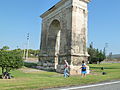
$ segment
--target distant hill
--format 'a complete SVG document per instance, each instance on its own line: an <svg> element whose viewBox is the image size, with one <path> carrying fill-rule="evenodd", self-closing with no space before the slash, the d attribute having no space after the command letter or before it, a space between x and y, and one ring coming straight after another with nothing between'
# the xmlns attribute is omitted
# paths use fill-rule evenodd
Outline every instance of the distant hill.
<svg viewBox="0 0 120 90"><path fill-rule="evenodd" d="M116 54L112 55L113 60L114 59L118 59L119 58L120 60L120 54Z"/></svg>
<svg viewBox="0 0 120 90"><path fill-rule="evenodd" d="M106 59L100 63L120 63L120 54L113 54L111 57L107 56L107 59Z"/></svg>

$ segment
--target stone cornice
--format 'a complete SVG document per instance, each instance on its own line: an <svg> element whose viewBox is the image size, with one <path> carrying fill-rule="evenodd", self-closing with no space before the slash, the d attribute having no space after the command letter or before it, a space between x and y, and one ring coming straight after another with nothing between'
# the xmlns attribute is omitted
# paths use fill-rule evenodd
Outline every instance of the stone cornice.
<svg viewBox="0 0 120 90"><path fill-rule="evenodd" d="M60 1L49 9L39 17L43 18L52 12L56 9L58 8L66 2L68 0L62 0Z"/></svg>
<svg viewBox="0 0 120 90"><path fill-rule="evenodd" d="M81 0L79 1L83 1L87 3L88 3L92 0Z"/></svg>
<svg viewBox="0 0 120 90"><path fill-rule="evenodd" d="M49 9L44 13L41 15L39 16L42 18L43 18L48 15L52 12L59 8L60 7L66 2L69 0L62 0L60 1ZM79 0L87 3L88 3L92 0Z"/></svg>

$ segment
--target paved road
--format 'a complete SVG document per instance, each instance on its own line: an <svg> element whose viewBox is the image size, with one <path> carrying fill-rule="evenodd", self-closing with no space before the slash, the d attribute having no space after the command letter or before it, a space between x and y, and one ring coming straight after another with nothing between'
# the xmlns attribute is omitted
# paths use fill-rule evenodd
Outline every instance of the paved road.
<svg viewBox="0 0 120 90"><path fill-rule="evenodd" d="M113 81L115 82L110 82L97 84L84 86L73 87L65 88L61 88L47 89L44 90L120 90L120 81Z"/></svg>

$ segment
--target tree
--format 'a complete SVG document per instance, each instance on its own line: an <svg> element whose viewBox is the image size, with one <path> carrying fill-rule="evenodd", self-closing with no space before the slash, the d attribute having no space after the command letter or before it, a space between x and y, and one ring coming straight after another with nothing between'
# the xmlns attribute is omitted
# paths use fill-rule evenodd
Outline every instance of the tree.
<svg viewBox="0 0 120 90"><path fill-rule="evenodd" d="M2 69L2 74L3 76L4 72L8 73L13 69L17 69L22 67L23 65L23 61L21 52L17 51L14 50L10 51L1 50L0 53L0 66Z"/></svg>
<svg viewBox="0 0 120 90"><path fill-rule="evenodd" d="M29 49L28 52L29 50L28 54L30 54L28 56L30 57L37 58L40 51L38 50Z"/></svg>
<svg viewBox="0 0 120 90"><path fill-rule="evenodd" d="M91 43L88 49L88 54L90 55L88 59L89 63L95 63L99 62L99 63L105 59L106 58L104 50L103 49L103 53L102 50L100 50L93 48L93 44Z"/></svg>
<svg viewBox="0 0 120 90"><path fill-rule="evenodd" d="M10 48L7 46L3 46L1 50L8 50Z"/></svg>

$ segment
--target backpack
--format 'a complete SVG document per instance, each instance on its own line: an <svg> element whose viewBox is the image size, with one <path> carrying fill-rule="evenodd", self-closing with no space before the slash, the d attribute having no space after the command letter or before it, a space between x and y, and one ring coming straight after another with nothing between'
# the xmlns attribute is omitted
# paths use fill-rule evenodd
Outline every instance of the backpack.
<svg viewBox="0 0 120 90"><path fill-rule="evenodd" d="M86 71L86 67L82 67L82 71Z"/></svg>

